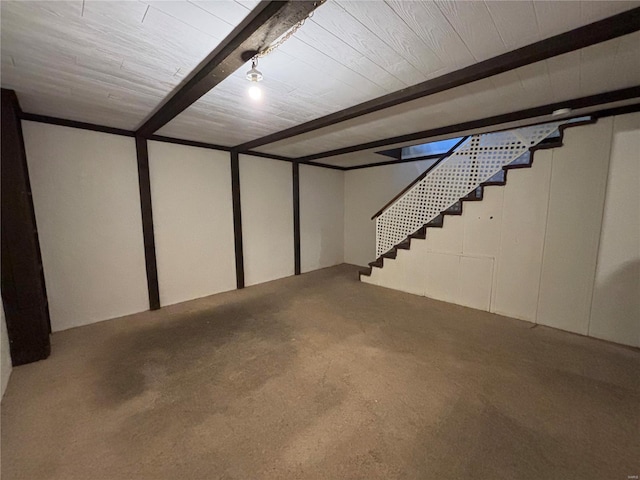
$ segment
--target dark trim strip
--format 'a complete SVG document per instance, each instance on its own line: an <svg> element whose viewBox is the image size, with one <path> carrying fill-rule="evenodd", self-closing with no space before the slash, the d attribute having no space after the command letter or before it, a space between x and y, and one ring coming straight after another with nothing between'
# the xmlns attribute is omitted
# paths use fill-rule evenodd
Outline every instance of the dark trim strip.
<svg viewBox="0 0 640 480"><path fill-rule="evenodd" d="M293 162L296 160L295 159L288 157L283 156L264 153L260 152L252 151L242 151L241 154L254 156L257 157L288 162Z"/></svg>
<svg viewBox="0 0 640 480"><path fill-rule="evenodd" d="M242 219L241 210L240 174L239 167L239 156L237 151L231 151L230 157L231 161L231 175L232 197L234 232L236 278L237 288L241 289L245 287L244 270L243 247Z"/></svg>
<svg viewBox="0 0 640 480"><path fill-rule="evenodd" d="M293 215L294 237L294 271L295 275L300 275L301 271L301 245L300 238L301 240L300 225L300 199L299 176L299 164L293 161L292 166L293 194Z"/></svg>
<svg viewBox="0 0 640 480"><path fill-rule="evenodd" d="M244 155L248 155L263 158L288 162L294 162L325 168L340 170L346 169L343 167L317 162L310 161L306 162L298 162L298 160L294 158L260 152L250 150L246 151L238 152Z"/></svg>
<svg viewBox="0 0 640 480"><path fill-rule="evenodd" d="M609 40L640 30L640 6L636 8L546 39L444 75L325 116L257 139L237 146L238 150L252 149L319 129L391 107L479 80L543 60Z"/></svg>
<svg viewBox="0 0 640 480"><path fill-rule="evenodd" d="M628 105L601 110L578 116L590 116L597 119L604 118L611 116L621 115L639 112L640 110L640 103ZM369 168L378 166L391 165L395 164L416 162L422 159L408 159L406 160L391 161L385 162L364 164L350 167L345 167L344 170L354 170L362 168ZM572 123L571 126L579 125L581 123Z"/></svg>
<svg viewBox="0 0 640 480"><path fill-rule="evenodd" d="M388 161L351 166L346 167L318 162L312 160L298 159L260 152L250 151L241 153L264 158L286 161L296 161L301 164L343 171L403 163L409 163L429 159L429 156L418 159ZM24 120L65 126L131 137L136 136L134 132L115 128L63 119L27 113L22 113L20 118ZM148 139L157 141L222 151L231 151L232 147L218 145L157 135L153 135ZM599 118L636 112L640 110L640 103L592 112L588 114ZM554 105L564 104L568 102L560 102ZM457 130L453 133L465 130Z"/></svg>
<svg viewBox="0 0 640 480"><path fill-rule="evenodd" d="M427 169L406 187L388 202L377 212L370 218L373 220L381 214L391 205L406 192L417 183L426 177L428 173L432 170L445 159L449 157L452 153L466 141L470 137L466 136L461 139L445 153L438 156L439 157L437 161Z"/></svg>
<svg viewBox="0 0 640 480"><path fill-rule="evenodd" d="M152 208L148 155L147 140L143 137L135 136L141 209L146 269L150 310L156 310L160 308L159 288L158 281Z"/></svg>
<svg viewBox="0 0 640 480"><path fill-rule="evenodd" d="M196 141L187 140L163 136L157 135L151 135L148 139L150 140L181 145L190 146L201 148L230 152L232 148L228 147L219 145Z"/></svg>
<svg viewBox="0 0 640 480"><path fill-rule="evenodd" d="M20 118L24 120L50 124L100 132L130 137L134 137L136 133L123 129L82 122L35 114L23 112Z"/></svg>
<svg viewBox="0 0 640 480"><path fill-rule="evenodd" d="M617 107L606 109L590 114L592 116L598 119L607 117L611 116L622 115L631 113L635 113L640 111L640 103L635 104Z"/></svg>
<svg viewBox="0 0 640 480"><path fill-rule="evenodd" d="M323 2L319 1L299 1L262 1L216 48L190 75L189 79L184 83L160 105L140 127L136 133L143 136L150 136L241 67L258 51L268 46L298 22L304 19Z"/></svg>
<svg viewBox="0 0 640 480"><path fill-rule="evenodd" d="M347 171L354 170L373 167L391 165L406 163L411 163L440 158L443 154L434 154L415 158L384 161L375 163L370 163L359 165L352 166L343 168Z"/></svg>
<svg viewBox="0 0 640 480"><path fill-rule="evenodd" d="M453 134L464 131L486 128L491 126L549 115L554 111L560 108L569 108L574 109L585 108L620 101L628 100L640 97L640 86L632 87L555 103L467 122L408 134L318 153L299 158L300 162L312 161L333 156L392 145L417 141L432 137Z"/></svg>
<svg viewBox="0 0 640 480"><path fill-rule="evenodd" d="M318 162L310 161L296 161L300 164L325 168L344 171L348 168L340 166L322 163Z"/></svg>
<svg viewBox="0 0 640 480"><path fill-rule="evenodd" d="M71 120L28 113L21 113L20 118L24 120L70 127L75 128L130 137L135 137L135 132L121 129ZM148 140L202 148L227 152L231 152L232 147L164 136L158 135L151 135ZM241 152L247 155L276 160L291 162L297 161L297 159L283 156L253 151ZM319 167L340 170L345 170L344 167L316 162L310 161L301 163Z"/></svg>

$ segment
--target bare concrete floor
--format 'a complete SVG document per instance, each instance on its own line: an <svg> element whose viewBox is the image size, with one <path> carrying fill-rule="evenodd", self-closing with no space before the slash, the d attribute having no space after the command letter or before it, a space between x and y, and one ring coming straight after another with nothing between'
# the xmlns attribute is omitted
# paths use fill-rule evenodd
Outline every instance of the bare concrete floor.
<svg viewBox="0 0 640 480"><path fill-rule="evenodd" d="M340 266L162 309L53 334L53 355L46 361L15 368L2 405L2 479L14 479L473 479L621 479L640 474L640 351L486 313L359 283L353 266Z"/></svg>

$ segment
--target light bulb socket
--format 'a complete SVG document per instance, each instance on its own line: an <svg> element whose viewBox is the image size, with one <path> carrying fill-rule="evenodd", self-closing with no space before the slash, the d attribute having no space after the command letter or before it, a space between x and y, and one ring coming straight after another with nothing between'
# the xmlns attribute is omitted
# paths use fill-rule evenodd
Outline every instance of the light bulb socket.
<svg viewBox="0 0 640 480"><path fill-rule="evenodd" d="M257 68L257 61L255 58L252 62L252 68L247 72L246 77L250 82L258 82L262 80L263 79L263 75Z"/></svg>

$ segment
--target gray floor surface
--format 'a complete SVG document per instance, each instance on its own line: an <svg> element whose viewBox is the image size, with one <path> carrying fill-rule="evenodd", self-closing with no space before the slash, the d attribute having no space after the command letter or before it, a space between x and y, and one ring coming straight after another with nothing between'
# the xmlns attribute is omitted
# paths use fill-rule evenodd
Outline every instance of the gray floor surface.
<svg viewBox="0 0 640 480"><path fill-rule="evenodd" d="M243 479L537 479L621 479L640 474L640 351L500 316L360 283L353 266L341 266L54 334L50 359L15 368L2 404L2 479Z"/></svg>

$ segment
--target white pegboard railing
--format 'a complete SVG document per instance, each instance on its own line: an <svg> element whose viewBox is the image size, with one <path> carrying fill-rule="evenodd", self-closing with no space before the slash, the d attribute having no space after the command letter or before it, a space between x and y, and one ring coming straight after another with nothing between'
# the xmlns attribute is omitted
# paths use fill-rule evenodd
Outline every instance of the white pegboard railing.
<svg viewBox="0 0 640 480"><path fill-rule="evenodd" d="M517 159L527 151L555 132L565 121L544 124L492 133L473 135L460 145L448 158L444 159L420 181L416 183L376 218L376 252L379 257L446 210L492 177L504 167Z"/></svg>

